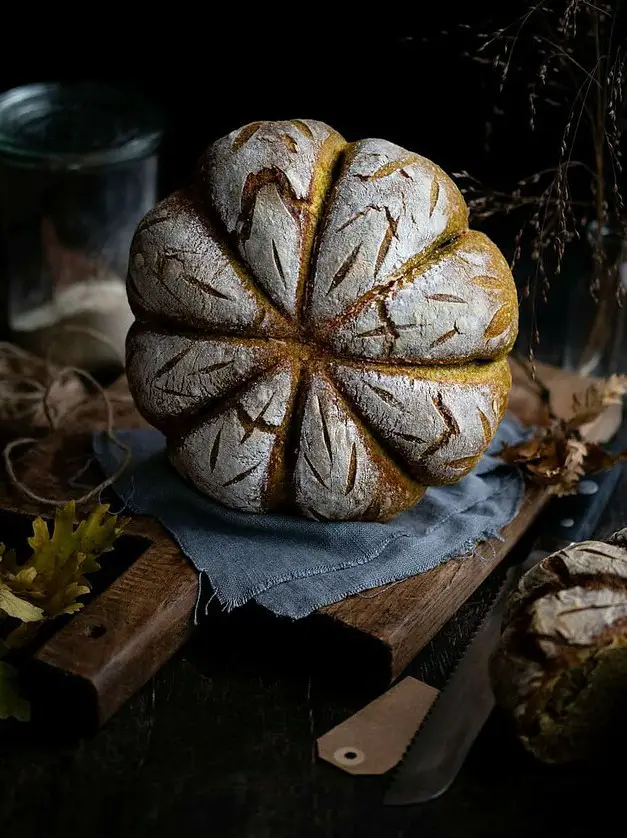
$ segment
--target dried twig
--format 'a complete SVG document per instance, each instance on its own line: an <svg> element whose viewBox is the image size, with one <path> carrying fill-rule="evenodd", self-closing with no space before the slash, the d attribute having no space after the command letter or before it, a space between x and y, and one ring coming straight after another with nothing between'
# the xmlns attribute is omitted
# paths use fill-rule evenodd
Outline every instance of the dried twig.
<svg viewBox="0 0 627 838"><path fill-rule="evenodd" d="M535 320L536 303L549 295L551 277L559 273L566 247L586 229L594 267L589 288L599 303L596 320L581 362L591 364L607 334L606 323L610 307L625 293L617 277L620 254L608 255L604 240L609 226L625 233L621 221L624 205L620 186L624 121L621 116L625 103L625 72L627 49L618 34L624 21L625 4L619 0L595 3L588 0L542 0L530 3L522 15L509 23L477 32L467 26L463 27L470 42L466 55L473 61L490 66L498 75L501 91L512 76L527 81L530 128L535 129L541 110L547 107L562 114L563 127L556 143L556 165L520 181L509 191L487 189L465 172L458 173L473 217L479 222L497 215L517 213L524 217L515 240L513 263L517 263L526 249L534 265L525 285L525 294L531 297L533 317L530 356L539 340Z"/></svg>

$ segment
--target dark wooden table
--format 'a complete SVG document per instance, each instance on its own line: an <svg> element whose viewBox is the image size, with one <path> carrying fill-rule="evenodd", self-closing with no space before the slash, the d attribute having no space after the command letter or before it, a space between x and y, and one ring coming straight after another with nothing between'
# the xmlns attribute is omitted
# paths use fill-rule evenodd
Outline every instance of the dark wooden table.
<svg viewBox="0 0 627 838"><path fill-rule="evenodd" d="M50 728L46 734L28 725L0 723L0 836L9 838L87 836L210 836L214 838L305 838L309 836L426 836L475 838L560 838L599 833L607 820L624 821L624 747L618 745L606 762L550 769L535 762L519 748L499 714L494 714L478 739L455 785L442 799L421 807L388 810L380 803L387 779L350 776L315 758L314 740L374 697L367 678L353 686L330 680L312 669L308 659L290 644L290 632L280 626L250 633L245 615L233 617L228 634L219 623L203 631L96 735L76 741ZM454 649L472 631L497 580L490 578L412 665L410 672L439 687L451 666ZM599 526L598 535L607 535L627 522L627 477L625 473Z"/></svg>

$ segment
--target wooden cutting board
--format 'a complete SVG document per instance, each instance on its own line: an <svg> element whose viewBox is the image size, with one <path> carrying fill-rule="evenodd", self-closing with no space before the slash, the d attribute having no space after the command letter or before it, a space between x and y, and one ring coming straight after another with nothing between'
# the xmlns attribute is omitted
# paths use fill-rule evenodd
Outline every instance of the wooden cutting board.
<svg viewBox="0 0 627 838"><path fill-rule="evenodd" d="M87 724L102 724L165 663L190 635L197 594L197 574L164 529L153 519L134 515L116 551L118 564L127 568L39 648L34 657L34 671L48 678L52 688L68 692L65 704L69 714ZM528 485L520 513L502 532L503 539L480 544L473 555L454 559L429 572L395 584L347 598L297 623L274 617L258 606L247 606L226 616L217 609L208 620L208 632L214 626L222 640L238 631L246 637L272 626L273 638L292 636L303 654L303 642L330 666L332 661L382 686L393 681L515 545L550 499L547 491ZM102 398L94 398L77 409L64 429L45 438L24 457L18 470L21 481L45 497L66 498L83 493L72 479L91 456L91 431L107 424ZM579 377L539 365L539 373L551 389L553 408L559 415L568 416L574 392L582 392L590 382ZM538 421L542 415L536 388L521 369L513 365L514 380L510 409L526 422ZM0 510L4 516L51 516L51 508L21 496L4 478L0 482ZM144 426L131 401L123 378L109 391L115 406L115 423L119 428ZM585 431L588 438L598 441L609 439L622 421L620 406L613 406ZM93 462L80 479L81 485L97 485L102 477ZM111 500L114 510L119 504L112 494L101 499Z"/></svg>

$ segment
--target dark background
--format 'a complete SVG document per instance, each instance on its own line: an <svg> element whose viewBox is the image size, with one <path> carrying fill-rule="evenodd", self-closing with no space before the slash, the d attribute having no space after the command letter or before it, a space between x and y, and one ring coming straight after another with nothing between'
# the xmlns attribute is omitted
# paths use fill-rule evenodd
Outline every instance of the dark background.
<svg viewBox="0 0 627 838"><path fill-rule="evenodd" d="M79 15L47 21L39 14L5 29L11 47L0 58L0 90L36 81L91 79L137 86L162 107L167 125L161 155L159 192L162 197L190 180L196 161L209 142L255 120L310 118L327 122L350 140L380 136L436 161L450 175L465 169L487 186L509 192L519 179L557 164L565 111L540 106L533 132L529 125L528 84L537 70L537 59L523 36L516 47L517 64L527 68L527 77L513 71L503 91L499 90L500 76L491 66L477 63L478 32L492 33L531 8L531 0L478 0L464 5L423 1L411 4L376 7L364 4L346 9L361 25L343 28L341 18L319 25L315 7L298 6L285 10L263 9L257 26L249 9L234 5L191 10L181 3L160 6L140 14L129 8L122 14L102 9L88 21ZM585 286L592 271L588 253L577 247L568 252L563 277L552 277L549 304L521 295L519 348L526 353L535 315L541 334L560 332L555 343L562 344L572 317L565 303L569 279L579 271ZM480 224L510 259L524 216L520 211ZM523 259L514 272L520 290L537 276L527 237ZM553 362L559 360L535 346L536 357ZM11 32L30 33L35 26L35 34L18 38L13 49ZM576 149L579 156L591 151L586 147Z"/></svg>
<svg viewBox="0 0 627 838"><path fill-rule="evenodd" d="M498 87L492 72L461 55L471 42L457 27L462 22L489 29L528 5L516 0L504 4L488 0L479 0L456 11L454 4L418 2L411 8L369 9L366 4L358 17L366 23L362 31L337 29L331 23L321 32L310 27L313 10L303 6L291 10L295 24L289 32L274 25L270 10L260 28L241 29L245 10L222 8L216 20L198 18L171 5L166 16L153 11L145 22L96 20L88 33L81 21L54 22L49 38L46 24L38 19L39 38L5 54L0 67L0 90L35 81L87 78L137 84L164 107L168 129L162 152L162 192L168 192L185 181L203 148L218 137L253 120L311 118L328 122L349 140L370 136L384 137L434 160L450 173L464 168L501 186L553 160L558 148L548 148L543 120L535 137L529 132L524 87L514 81L499 102L494 98ZM496 118L490 150L486 148L486 125ZM494 104L507 105L507 119L495 117Z"/></svg>

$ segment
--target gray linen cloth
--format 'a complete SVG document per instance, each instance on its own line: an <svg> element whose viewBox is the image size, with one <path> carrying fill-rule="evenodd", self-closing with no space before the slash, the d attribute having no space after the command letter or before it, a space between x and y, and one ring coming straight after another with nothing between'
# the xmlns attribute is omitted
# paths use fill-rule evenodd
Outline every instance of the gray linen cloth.
<svg viewBox="0 0 627 838"><path fill-rule="evenodd" d="M524 491L523 479L516 469L506 466L495 456L504 442L514 443L526 436L526 430L512 417L505 417L487 453L471 473L457 484L430 488L416 506L387 523L355 522L321 523L295 517L241 513L216 504L186 483L168 462L163 434L153 429L117 430L116 434L132 451L132 465L113 487L126 506L134 512L155 517L168 530L205 581L209 581L219 603L228 611L252 599L276 614L296 618L355 593L430 570L447 559L467 553L480 541L499 535L501 528L514 518L520 506ZM112 474L124 454L103 432L96 432L93 441L95 455L105 474Z"/></svg>

